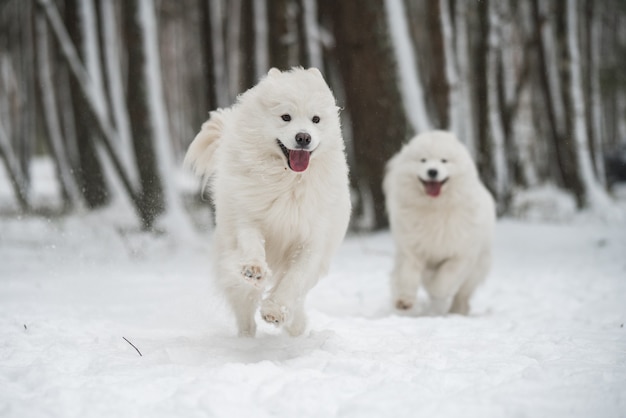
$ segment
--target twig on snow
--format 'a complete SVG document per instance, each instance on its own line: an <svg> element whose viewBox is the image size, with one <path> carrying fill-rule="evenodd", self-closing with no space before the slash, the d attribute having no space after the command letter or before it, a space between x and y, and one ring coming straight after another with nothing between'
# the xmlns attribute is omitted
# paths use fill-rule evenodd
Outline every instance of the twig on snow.
<svg viewBox="0 0 626 418"><path fill-rule="evenodd" d="M142 356L142 354L138 348L125 337L122 337L123 339L135 349L140 356Z"/></svg>

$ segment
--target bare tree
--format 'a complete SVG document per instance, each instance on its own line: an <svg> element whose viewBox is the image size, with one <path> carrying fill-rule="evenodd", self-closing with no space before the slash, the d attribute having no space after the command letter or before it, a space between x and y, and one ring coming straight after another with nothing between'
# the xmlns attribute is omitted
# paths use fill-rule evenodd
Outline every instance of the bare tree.
<svg viewBox="0 0 626 418"><path fill-rule="evenodd" d="M357 165L353 170L361 181L366 193L370 193L374 211L373 229L387 226L381 182L386 162L409 136L410 130L402 105L393 52L385 16L378 12L384 7L383 0L368 0L361 2L333 2L328 11L331 15L338 56L342 57L339 63L352 123L353 141Z"/></svg>

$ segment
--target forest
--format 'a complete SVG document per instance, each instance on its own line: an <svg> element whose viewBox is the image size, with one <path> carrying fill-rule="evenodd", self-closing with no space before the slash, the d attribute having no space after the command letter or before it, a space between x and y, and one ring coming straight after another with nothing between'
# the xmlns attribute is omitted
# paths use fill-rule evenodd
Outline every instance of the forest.
<svg viewBox="0 0 626 418"><path fill-rule="evenodd" d="M625 170L618 162L626 144L626 3L619 0L358 0L1 0L0 5L0 154L20 214L58 213L65 214L102 209L118 198L129 201L143 229L170 228L188 220L188 212L210 205L199 184L192 196L184 194L176 180L187 147L212 109L230 106L239 94L254 85L272 66L283 70L295 66L320 68L338 99L347 149L354 205L352 229L373 230L387 227L381 183L386 162L414 134L432 129L452 130L466 144L478 165L482 179L496 198L499 215L520 214L524 194L536 189L569 196L576 208L602 212L612 206L611 187ZM63 204L57 208L40 208L32 199L32 161L43 156L53 160Z"/></svg>

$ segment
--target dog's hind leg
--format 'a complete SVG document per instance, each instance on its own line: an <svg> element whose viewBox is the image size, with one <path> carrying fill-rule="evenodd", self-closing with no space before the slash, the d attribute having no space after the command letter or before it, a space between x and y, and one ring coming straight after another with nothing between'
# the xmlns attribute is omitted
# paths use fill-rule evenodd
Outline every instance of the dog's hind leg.
<svg viewBox="0 0 626 418"><path fill-rule="evenodd" d="M469 300L477 287L484 281L490 269L491 261L491 257L489 253L485 253L479 259L474 270L466 281L462 285L454 297L450 311L450 313L465 315L469 314L470 307Z"/></svg>
<svg viewBox="0 0 626 418"><path fill-rule="evenodd" d="M391 286L393 302L395 307L400 310L410 310L415 304L418 290L422 280L422 274L424 267L421 262L397 251L395 258L395 263L391 278Z"/></svg>
<svg viewBox="0 0 626 418"><path fill-rule="evenodd" d="M439 315L443 315L449 312L452 298L459 290L467 277L467 271L469 267L466 259L458 258L451 258L443 262L437 269L432 279L424 282L425 287L431 299L431 310L433 314Z"/></svg>

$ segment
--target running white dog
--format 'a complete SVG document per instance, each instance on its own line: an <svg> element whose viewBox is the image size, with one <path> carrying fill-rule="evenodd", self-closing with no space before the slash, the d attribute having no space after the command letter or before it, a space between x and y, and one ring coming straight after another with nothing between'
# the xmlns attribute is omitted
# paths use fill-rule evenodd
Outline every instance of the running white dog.
<svg viewBox="0 0 626 418"><path fill-rule="evenodd" d="M216 212L215 249L216 277L235 314L240 336L254 336L256 332L255 314L260 303L260 314L265 321L283 327L292 337L302 334L307 327L304 306L306 294L328 270L331 257L342 241L348 225L351 208L349 193L348 172L338 112L334 97L318 69L296 68L285 72L273 69L254 87L239 96L236 104L229 108L214 110L188 149L185 162L199 175L212 177L211 183Z"/></svg>
<svg viewBox="0 0 626 418"><path fill-rule="evenodd" d="M495 222L495 207L493 198L481 182L476 168L467 149L451 134L440 130L417 135L395 156L389 161L383 185L385 194L392 235L396 244L396 254L391 283L394 302L397 309L406 310L414 306L419 287L423 284L430 297L433 311L440 314L448 312L467 315L469 311L469 299L477 286L485 279L491 264L492 239Z"/></svg>

